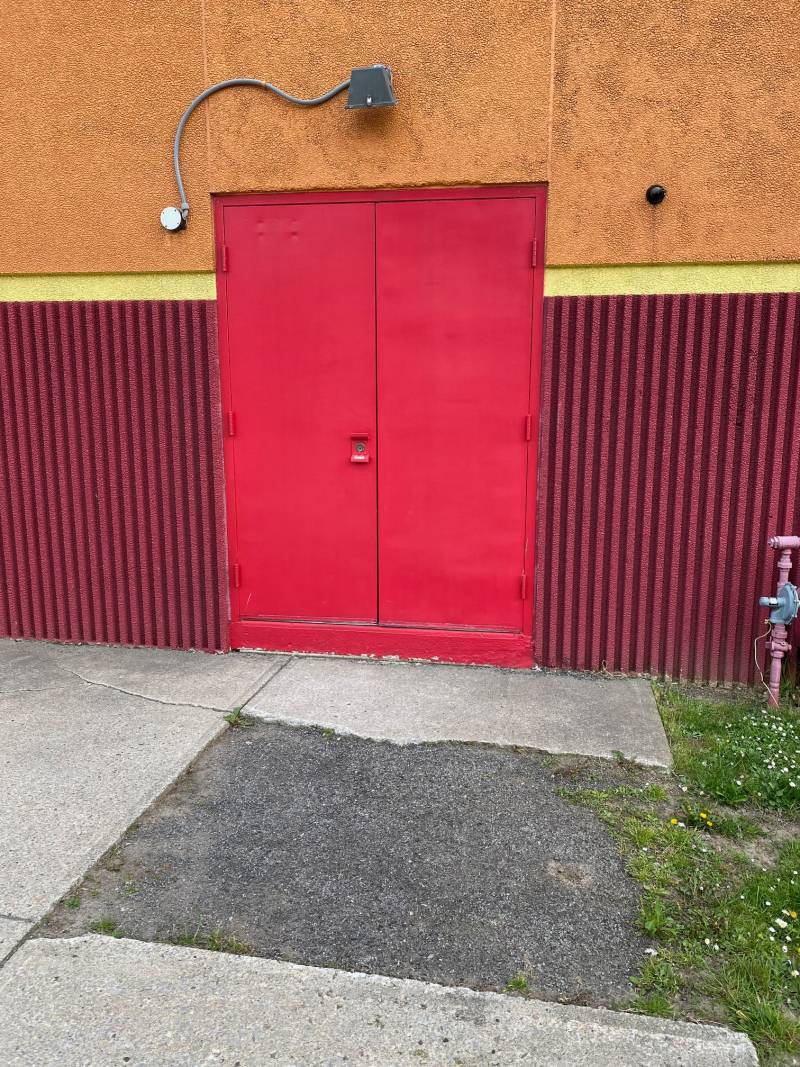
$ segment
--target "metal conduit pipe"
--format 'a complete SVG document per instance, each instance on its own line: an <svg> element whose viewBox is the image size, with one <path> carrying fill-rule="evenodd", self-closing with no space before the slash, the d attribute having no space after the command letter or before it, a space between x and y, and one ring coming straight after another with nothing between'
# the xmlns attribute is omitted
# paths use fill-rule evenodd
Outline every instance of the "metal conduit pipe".
<svg viewBox="0 0 800 1067"><path fill-rule="evenodd" d="M185 228L187 223L190 209L186 195L180 167L180 148L183 131L190 117L196 108L210 96L226 88L240 86L251 86L267 90L294 104L302 106L316 106L331 99L348 88L350 84L350 79L346 80L322 95L312 98L304 98L296 97L270 83L256 79L246 78L236 78L222 81L207 88L189 104L179 122L176 131L173 146L173 167L180 200L180 209L167 207L161 213L161 222L165 229L173 231Z"/></svg>
<svg viewBox="0 0 800 1067"><path fill-rule="evenodd" d="M346 108L353 109L391 107L396 103L392 88L392 73L390 68L382 64L376 64L370 67L354 68L350 77L321 95L310 98L298 97L268 82L252 78L237 78L224 80L209 87L193 99L184 112L177 126L173 146L173 168L180 201L180 207L165 207L161 213L160 220L164 230L175 232L186 228L190 209L186 195L180 167L180 148L183 132L190 117L196 108L209 97L226 88L241 86L250 86L266 90L295 105L303 107L313 107L327 102L346 90L351 90Z"/></svg>

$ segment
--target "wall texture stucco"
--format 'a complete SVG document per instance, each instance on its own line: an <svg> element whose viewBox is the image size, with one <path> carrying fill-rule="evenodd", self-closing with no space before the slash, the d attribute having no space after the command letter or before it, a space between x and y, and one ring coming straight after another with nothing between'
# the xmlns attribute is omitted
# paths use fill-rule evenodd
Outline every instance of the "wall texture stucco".
<svg viewBox="0 0 800 1067"><path fill-rule="evenodd" d="M555 85L550 179L548 263L563 264L797 260L800 256L800 235L797 100L800 93L800 66L797 62L797 0L771 0L757 8L743 0L663 0L571 0L558 4L555 40ZM667 200L656 209L645 203L644 190L655 182L668 188Z"/></svg>
<svg viewBox="0 0 800 1067"><path fill-rule="evenodd" d="M0 274L203 271L213 266L209 191L534 181L546 179L550 80L551 0L498 0L493 5L455 0L417 0L389 6L366 0L356 7L331 0L264 5L260 0L125 0L70 2L57 8L40 0L5 19L0 61L18 73L0 102L0 139L4 152L2 219L7 238L0 248ZM177 201L171 166L171 144L177 122L189 101L209 83L235 76L264 77L299 95L315 95L348 77L351 67L381 61L393 66L400 106L391 112L363 114L344 110L345 96L313 110L294 107L254 88L228 90L204 104L189 121L183 143L182 162L192 214L190 228L175 236L164 234L157 220L162 207Z"/></svg>
<svg viewBox="0 0 800 1067"><path fill-rule="evenodd" d="M94 274L0 275L0 302L42 302L77 301L216 300L216 278L214 272L171 272L149 273L132 273Z"/></svg>
<svg viewBox="0 0 800 1067"><path fill-rule="evenodd" d="M0 220L4 237L0 245L0 273L40 273L175 270L180 272L209 266L212 251L209 197L197 198L195 225L174 242L159 226L160 208L176 199L168 154L177 111L204 80L200 0L70 0L57 4L37 0L5 9L0 44L0 64L7 73L0 99L0 144L4 163L0 173ZM207 187L207 155L205 141L196 138L187 144L186 164L196 180Z"/></svg>
<svg viewBox="0 0 800 1067"><path fill-rule="evenodd" d="M800 192L795 113L800 77L794 58L795 0L773 0L755 16L743 0L668 0L657 6L645 0L409 0L401 4L343 4L335 0L264 5L263 0L69 0L59 6L36 0L5 16L0 61L12 73L0 101L0 144L3 150L0 274L87 274L209 271L213 266L210 193L255 190L550 181L547 262L558 265L797 261L800 257ZM195 113L186 131L182 157L193 218L187 232L167 236L157 222L162 206L177 202L169 155L176 122L191 97L213 81L237 75L264 77L299 94L316 94L347 76L351 67L379 60L394 67L399 105L392 113L345 112L343 97L317 109L297 109L253 88L220 93ZM669 198L656 210L644 204L643 191L654 180L667 185Z"/></svg>
<svg viewBox="0 0 800 1067"><path fill-rule="evenodd" d="M242 73L264 78L300 96L314 96L348 77L351 67L383 61L393 68L398 107L377 112L346 111L344 95L320 108L303 109L285 105L269 94L247 88L228 91L209 101L211 189L225 191L537 182L547 178L551 21L550 0L497 0L489 5L478 0L413 0L389 4L366 0L354 5L331 0L264 5L263 0L207 0L208 75L211 82Z"/></svg>
<svg viewBox="0 0 800 1067"><path fill-rule="evenodd" d="M783 293L800 292L800 262L766 263L659 264L612 266L548 266L545 276L545 296L645 295L695 293L721 294L730 293ZM0 280L0 300L4 291Z"/></svg>

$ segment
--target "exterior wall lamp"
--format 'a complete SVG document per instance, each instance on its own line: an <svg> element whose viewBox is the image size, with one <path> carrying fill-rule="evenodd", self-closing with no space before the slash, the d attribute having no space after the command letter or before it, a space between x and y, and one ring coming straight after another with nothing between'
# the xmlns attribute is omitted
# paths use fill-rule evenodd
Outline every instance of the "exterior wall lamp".
<svg viewBox="0 0 800 1067"><path fill-rule="evenodd" d="M180 143L185 126L193 111L207 98L225 88L237 86L253 86L267 90L296 105L308 107L320 105L349 89L346 109L361 109L396 106L396 99L392 90L392 74L390 68L380 63L373 66L352 69L350 78L323 94L313 98L302 98L294 96L270 83L256 79L242 78L226 80L212 85L197 96L189 105L181 118L176 131L173 148L173 166L181 207L164 207L160 217L162 227L169 232L176 232L186 227L190 210L181 174L180 163Z"/></svg>

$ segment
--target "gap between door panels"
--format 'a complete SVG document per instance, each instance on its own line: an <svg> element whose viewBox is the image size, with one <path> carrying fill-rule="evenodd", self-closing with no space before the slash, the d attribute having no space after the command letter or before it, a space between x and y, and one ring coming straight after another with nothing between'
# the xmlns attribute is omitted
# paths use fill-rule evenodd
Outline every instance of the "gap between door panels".
<svg viewBox="0 0 800 1067"><path fill-rule="evenodd" d="M380 490L379 467L381 455L380 430L378 336L379 338L378 315L378 257L377 236L378 232L377 217L378 203L373 201L373 300L374 343L373 348L375 395L375 448L374 452L375 470L375 534L376 572L375 613L376 625L381 625L380 608L380 586L381 578L380 555Z"/></svg>

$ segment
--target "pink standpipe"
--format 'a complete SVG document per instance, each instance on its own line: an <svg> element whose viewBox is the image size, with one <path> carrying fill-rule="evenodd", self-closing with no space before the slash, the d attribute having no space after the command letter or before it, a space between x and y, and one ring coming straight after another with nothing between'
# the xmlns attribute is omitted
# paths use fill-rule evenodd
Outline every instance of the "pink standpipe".
<svg viewBox="0 0 800 1067"><path fill-rule="evenodd" d="M759 605L771 608L769 620L772 626L770 637L766 643L771 659L768 688L770 693L769 703L774 706L779 705L782 660L791 648L788 638L790 625L798 613L798 593L796 587L787 580L792 564L792 550L800 547L800 536L773 536L768 541L769 547L780 551L777 567L778 577L776 597L760 597Z"/></svg>

